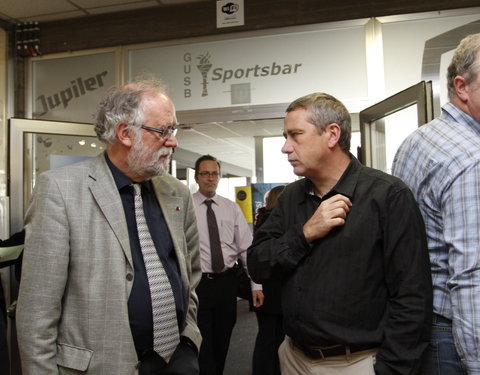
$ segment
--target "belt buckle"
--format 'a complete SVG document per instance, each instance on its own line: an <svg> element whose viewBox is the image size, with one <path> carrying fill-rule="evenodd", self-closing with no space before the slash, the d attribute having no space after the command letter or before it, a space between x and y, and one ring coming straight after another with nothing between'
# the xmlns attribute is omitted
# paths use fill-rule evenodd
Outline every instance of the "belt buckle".
<svg viewBox="0 0 480 375"><path fill-rule="evenodd" d="M324 354L324 351L328 351L328 350L342 347L345 349L343 354L340 355L345 355L347 356L351 354L350 349L351 348L347 345L338 344L336 345L329 346L327 347L314 347L310 348L312 349L320 354L322 360L330 356Z"/></svg>
<svg viewBox="0 0 480 375"><path fill-rule="evenodd" d="M215 279L215 275L212 273L207 273L206 275L207 279L211 280Z"/></svg>
<svg viewBox="0 0 480 375"><path fill-rule="evenodd" d="M320 358L321 360L325 360L325 357L322 349L320 348L312 348L312 349L320 354Z"/></svg>

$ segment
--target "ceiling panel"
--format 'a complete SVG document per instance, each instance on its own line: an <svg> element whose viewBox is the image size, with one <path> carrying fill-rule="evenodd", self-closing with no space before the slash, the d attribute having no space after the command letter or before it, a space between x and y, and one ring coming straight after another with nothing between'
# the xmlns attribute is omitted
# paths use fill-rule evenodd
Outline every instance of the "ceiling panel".
<svg viewBox="0 0 480 375"><path fill-rule="evenodd" d="M109 0L0 0L0 19L13 23L37 21L41 22L58 20L104 13L111 13L121 11L139 9L147 7L162 6L168 6L205 1L209 0Z"/></svg>
<svg viewBox="0 0 480 375"><path fill-rule="evenodd" d="M37 0L33 1L29 0L4 0L0 2L0 13L5 15L13 19L21 19L34 17L38 15L55 14L77 10L79 9L70 3L64 0Z"/></svg>
<svg viewBox="0 0 480 375"><path fill-rule="evenodd" d="M283 119L254 120L199 124L190 124L182 126L177 134L178 147L193 153L198 156L208 154L214 156L223 162L253 171L255 167L255 137L282 136L283 130ZM189 165L182 165L193 167L195 160L191 159Z"/></svg>

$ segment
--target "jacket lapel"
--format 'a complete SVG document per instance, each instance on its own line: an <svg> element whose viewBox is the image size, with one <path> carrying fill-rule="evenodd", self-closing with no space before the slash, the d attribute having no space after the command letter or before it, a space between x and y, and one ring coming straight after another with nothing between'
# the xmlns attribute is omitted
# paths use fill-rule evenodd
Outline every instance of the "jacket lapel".
<svg viewBox="0 0 480 375"><path fill-rule="evenodd" d="M128 260L133 269L133 264L130 247L128 230L122 203L119 193L110 170L105 160L104 154L100 154L94 161L89 177L89 187L96 202L103 213L112 230L117 238Z"/></svg>
<svg viewBox="0 0 480 375"><path fill-rule="evenodd" d="M181 269L182 277L185 277L186 273L185 262L185 251L182 239L183 239L183 226L185 211L184 202L182 198L177 196L175 192L165 178L161 177L152 179L153 186L164 217L166 221L173 243L178 262Z"/></svg>

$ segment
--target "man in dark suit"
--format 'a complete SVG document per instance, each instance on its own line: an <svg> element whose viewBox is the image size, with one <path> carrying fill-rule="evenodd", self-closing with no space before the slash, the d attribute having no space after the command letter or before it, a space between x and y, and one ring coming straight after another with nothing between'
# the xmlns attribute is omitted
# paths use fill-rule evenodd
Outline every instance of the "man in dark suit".
<svg viewBox="0 0 480 375"><path fill-rule="evenodd" d="M25 374L112 374L119 375L198 374L197 354L201 339L196 320L198 302L195 289L201 277L197 226L191 195L185 186L167 173L172 149L178 145L175 136L177 123L174 105L160 85L153 82L136 82L112 90L100 104L95 121L95 131L106 146L105 154L75 165L51 170L39 176L25 220L26 236L22 277L18 301L17 326L22 367ZM161 271L162 287L169 291L169 303L158 310L156 303L165 298L152 289L157 284L150 275L152 261L158 266L154 271ZM169 320L171 341L158 343L156 321L168 311L175 315ZM149 258L145 253L145 234L149 237ZM174 348L166 355L161 346Z"/></svg>
<svg viewBox="0 0 480 375"><path fill-rule="evenodd" d="M7 342L7 326L8 328L6 303L4 295L4 292L1 280L0 281L0 374L5 375L10 375L10 365L9 352ZM21 245L24 243L25 232L23 230L14 234L9 238L5 240L0 240L0 247L9 247ZM0 268L4 268L13 265L15 266L15 275L19 281L20 273L20 269L22 254L16 259L4 261L0 258Z"/></svg>

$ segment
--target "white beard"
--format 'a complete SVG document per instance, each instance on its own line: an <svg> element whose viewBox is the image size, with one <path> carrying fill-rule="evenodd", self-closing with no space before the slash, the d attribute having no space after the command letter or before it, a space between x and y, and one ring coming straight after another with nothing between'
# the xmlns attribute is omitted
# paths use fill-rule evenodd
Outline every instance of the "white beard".
<svg viewBox="0 0 480 375"><path fill-rule="evenodd" d="M145 146L141 137L135 137L135 142L128 155L127 162L128 160L129 169L133 172L141 176L146 180L150 179L156 176L162 176L168 172L170 156L172 152L168 147L162 147L158 150L154 151ZM160 158L165 155L169 156L163 160Z"/></svg>

